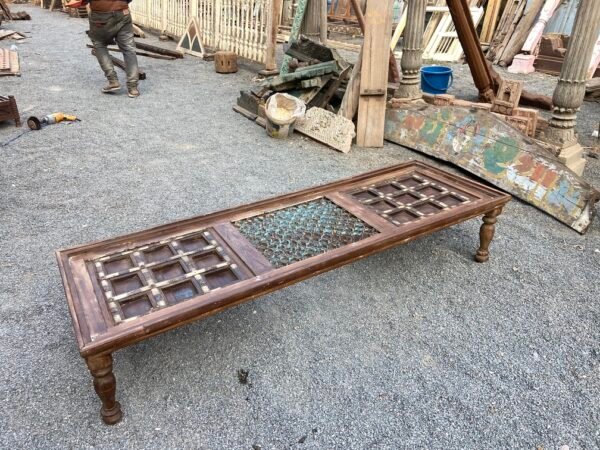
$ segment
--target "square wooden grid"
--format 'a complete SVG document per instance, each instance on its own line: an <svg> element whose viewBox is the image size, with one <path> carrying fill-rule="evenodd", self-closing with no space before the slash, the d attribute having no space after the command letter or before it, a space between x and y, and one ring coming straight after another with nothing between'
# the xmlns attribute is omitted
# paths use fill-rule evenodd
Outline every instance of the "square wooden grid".
<svg viewBox="0 0 600 450"><path fill-rule="evenodd" d="M215 290L246 278L243 273L221 246L209 230L189 234L132 249L100 258L93 261L96 274L99 280L109 309L116 324Z"/></svg>
<svg viewBox="0 0 600 450"><path fill-rule="evenodd" d="M413 174L404 178L388 180L348 192L362 204L371 208L384 218L397 226L405 225L461 205L471 202L471 198L466 195L438 182L419 174Z"/></svg>

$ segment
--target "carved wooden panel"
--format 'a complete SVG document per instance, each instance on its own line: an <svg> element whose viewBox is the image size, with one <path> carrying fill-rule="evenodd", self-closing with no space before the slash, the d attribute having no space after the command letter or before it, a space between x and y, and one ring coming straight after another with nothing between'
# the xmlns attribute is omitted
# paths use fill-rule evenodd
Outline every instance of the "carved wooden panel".
<svg viewBox="0 0 600 450"><path fill-rule="evenodd" d="M104 296L115 323L141 316L157 310L221 288L247 278L209 230L204 230L199 232L157 242L102 257L93 261L96 274L100 282Z"/></svg>
<svg viewBox="0 0 600 450"><path fill-rule="evenodd" d="M386 180L382 182L350 191L351 195L362 204L367 206L381 216L395 225L402 226L468 203L473 199L468 194L419 174L413 174L407 177Z"/></svg>

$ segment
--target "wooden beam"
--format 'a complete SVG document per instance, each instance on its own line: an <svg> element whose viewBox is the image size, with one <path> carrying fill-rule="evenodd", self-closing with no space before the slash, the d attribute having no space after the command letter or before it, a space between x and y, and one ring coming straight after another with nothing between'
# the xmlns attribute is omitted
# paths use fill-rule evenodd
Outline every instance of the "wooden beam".
<svg viewBox="0 0 600 450"><path fill-rule="evenodd" d="M365 32L363 48L357 133L357 144L362 147L382 147L384 138L385 114L386 107L389 60L385 55L390 53L389 45L391 36L391 21L393 5L392 1L372 1L367 3Z"/></svg>
<svg viewBox="0 0 600 450"><path fill-rule="evenodd" d="M181 52L168 49L145 43L135 42L135 46L141 50L145 50L162 55L168 56L181 59L183 58L183 54Z"/></svg>
<svg viewBox="0 0 600 450"><path fill-rule="evenodd" d="M389 57L389 74L391 74L390 81L394 82L398 82L400 79L400 73L394 53L390 48ZM362 8L358 0L351 0L353 9L354 9L361 30L365 35L365 20ZM391 20L390 22L390 28L391 26Z"/></svg>

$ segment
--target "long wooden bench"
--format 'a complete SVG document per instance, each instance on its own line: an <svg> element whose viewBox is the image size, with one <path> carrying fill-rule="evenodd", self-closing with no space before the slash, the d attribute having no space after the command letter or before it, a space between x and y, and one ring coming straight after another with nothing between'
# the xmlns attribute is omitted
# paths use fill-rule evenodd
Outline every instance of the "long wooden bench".
<svg viewBox="0 0 600 450"><path fill-rule="evenodd" d="M115 398L116 382L112 369L112 355L115 351L233 306L359 259L478 216L483 215L479 245L475 258L479 263L489 260L488 248L493 237L496 218L510 198L507 194L473 181L453 175L419 162L408 162L321 186L99 242L59 251L57 256L81 356L85 359L94 380L94 387L102 402L101 415L106 424L114 424L122 418L121 407Z"/></svg>

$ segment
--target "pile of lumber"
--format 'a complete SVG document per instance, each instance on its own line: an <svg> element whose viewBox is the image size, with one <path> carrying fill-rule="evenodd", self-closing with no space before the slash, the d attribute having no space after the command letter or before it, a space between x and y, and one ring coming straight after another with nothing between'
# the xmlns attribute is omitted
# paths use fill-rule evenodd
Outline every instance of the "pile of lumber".
<svg viewBox="0 0 600 450"><path fill-rule="evenodd" d="M285 54L293 58L290 64L290 72L265 78L257 87L241 92L234 109L250 119L264 117L264 110L266 102L270 96L278 92L286 93L298 98L306 104L307 108L316 107L335 112L340 106L344 90L352 67L335 50L302 36L298 41L287 46Z"/></svg>
<svg viewBox="0 0 600 450"><path fill-rule="evenodd" d="M23 11L15 13L12 13L7 5L4 0L0 0L0 23L3 20L9 21L12 20L30 20L31 18L29 14Z"/></svg>
<svg viewBox="0 0 600 450"><path fill-rule="evenodd" d="M560 73L568 44L569 36L561 34L545 33L546 26L553 16L560 14L558 9L567 2L560 0L506 0L486 55L487 59L495 64L508 67L509 72L516 73L530 73L535 70L556 75ZM600 52L595 51L589 68L588 77L591 77L598 68L600 63ZM487 0L489 8L501 0ZM600 49L600 37L595 47Z"/></svg>
<svg viewBox="0 0 600 450"><path fill-rule="evenodd" d="M387 80L388 56L376 50L390 50L382 38L381 45L366 46L361 55L368 67L373 66L373 71L364 69L362 83L360 76L360 60L354 67L340 57L336 50L302 36L299 40L290 44L285 50L286 55L292 58L289 72L265 78L259 85L251 89L241 91L234 110L262 126L266 125L266 108L269 98L276 93L286 93L299 99L307 106L306 118L297 122L296 131L345 153L350 150L353 137L358 133L358 146L383 146L383 125L387 95ZM372 34L368 28L364 41L374 40ZM358 112L357 128L352 121ZM382 74L376 80L372 72Z"/></svg>

